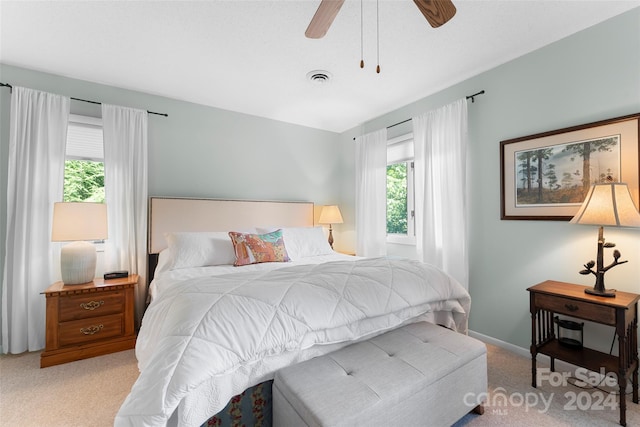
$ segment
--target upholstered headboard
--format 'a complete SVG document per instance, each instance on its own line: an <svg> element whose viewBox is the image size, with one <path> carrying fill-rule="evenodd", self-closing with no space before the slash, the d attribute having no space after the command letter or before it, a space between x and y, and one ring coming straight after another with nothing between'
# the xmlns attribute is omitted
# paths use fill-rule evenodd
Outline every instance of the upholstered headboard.
<svg viewBox="0 0 640 427"><path fill-rule="evenodd" d="M149 201L148 218L148 281L153 280L155 270L158 260L158 253L168 246L163 235L167 232L228 231L235 230L241 231L254 227L298 227L314 225L314 204L310 202L291 202L208 199L195 198L151 197Z"/></svg>
<svg viewBox="0 0 640 427"><path fill-rule="evenodd" d="M149 203L149 227L148 250L149 254L156 254L166 247L164 232L220 231L240 230L258 226L266 227L273 226L294 227L314 225L314 204L310 202L293 202L204 199L186 198L151 197Z"/></svg>

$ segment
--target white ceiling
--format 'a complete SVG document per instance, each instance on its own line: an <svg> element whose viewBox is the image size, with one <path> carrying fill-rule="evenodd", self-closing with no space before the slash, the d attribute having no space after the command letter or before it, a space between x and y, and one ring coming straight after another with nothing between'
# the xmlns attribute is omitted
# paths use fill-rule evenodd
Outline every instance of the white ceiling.
<svg viewBox="0 0 640 427"><path fill-rule="evenodd" d="M0 62L8 64L168 97L326 130L341 132L633 8L640 6L640 1L511 1L453 0L458 10L452 21L437 29L432 29L411 0L379 0L380 74L376 74L376 1L364 0L364 69L360 69L360 0L347 0L326 36L318 40L305 39L304 32L320 0L276 1L11 1L1 0L0 5ZM313 84L306 79L307 73L317 69L327 70L334 76L328 85Z"/></svg>

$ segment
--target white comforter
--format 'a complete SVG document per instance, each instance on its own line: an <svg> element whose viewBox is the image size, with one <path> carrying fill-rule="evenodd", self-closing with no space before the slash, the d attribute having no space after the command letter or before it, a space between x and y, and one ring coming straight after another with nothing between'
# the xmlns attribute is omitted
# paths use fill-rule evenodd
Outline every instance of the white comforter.
<svg viewBox="0 0 640 427"><path fill-rule="evenodd" d="M408 322L427 319L466 332L470 300L468 293L453 279L436 268L414 261L383 258L352 260L314 265L302 265L265 272L251 272L186 280L164 290L147 309L137 342L136 351L141 373L116 417L115 426L198 425L223 408L231 397L252 385L271 378L277 369L336 349L352 341L367 338Z"/></svg>

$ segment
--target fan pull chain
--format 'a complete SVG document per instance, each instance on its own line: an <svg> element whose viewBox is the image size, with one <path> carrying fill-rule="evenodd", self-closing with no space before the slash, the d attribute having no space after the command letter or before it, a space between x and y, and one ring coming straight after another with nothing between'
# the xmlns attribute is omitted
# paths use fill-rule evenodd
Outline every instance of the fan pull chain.
<svg viewBox="0 0 640 427"><path fill-rule="evenodd" d="M361 56L360 67L361 69L364 68L363 51L363 0L361 0L361 46Z"/></svg>
<svg viewBox="0 0 640 427"><path fill-rule="evenodd" d="M379 62L380 64L379 55L380 48L379 37L379 0L376 0L376 12L377 18L376 16L377 21L377 25L376 29L377 35L377 62L376 73L380 74L380 67Z"/></svg>

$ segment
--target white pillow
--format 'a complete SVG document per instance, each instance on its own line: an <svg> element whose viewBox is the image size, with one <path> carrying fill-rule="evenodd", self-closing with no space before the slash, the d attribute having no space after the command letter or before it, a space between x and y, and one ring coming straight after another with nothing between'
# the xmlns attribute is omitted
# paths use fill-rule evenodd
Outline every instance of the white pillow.
<svg viewBox="0 0 640 427"><path fill-rule="evenodd" d="M173 232L164 234L167 242L170 256L169 269L175 269L216 265L232 265L235 261L235 255L232 242L227 232Z"/></svg>
<svg viewBox="0 0 640 427"><path fill-rule="evenodd" d="M159 273L170 270L172 266L172 262L170 250L168 248L161 250L158 256L158 261L155 270L154 276Z"/></svg>
<svg viewBox="0 0 640 427"><path fill-rule="evenodd" d="M289 258L293 261L306 257L330 254L334 252L331 248L325 235L322 227L282 227L283 237L284 242ZM274 228L257 228L258 233L262 234L274 231Z"/></svg>

